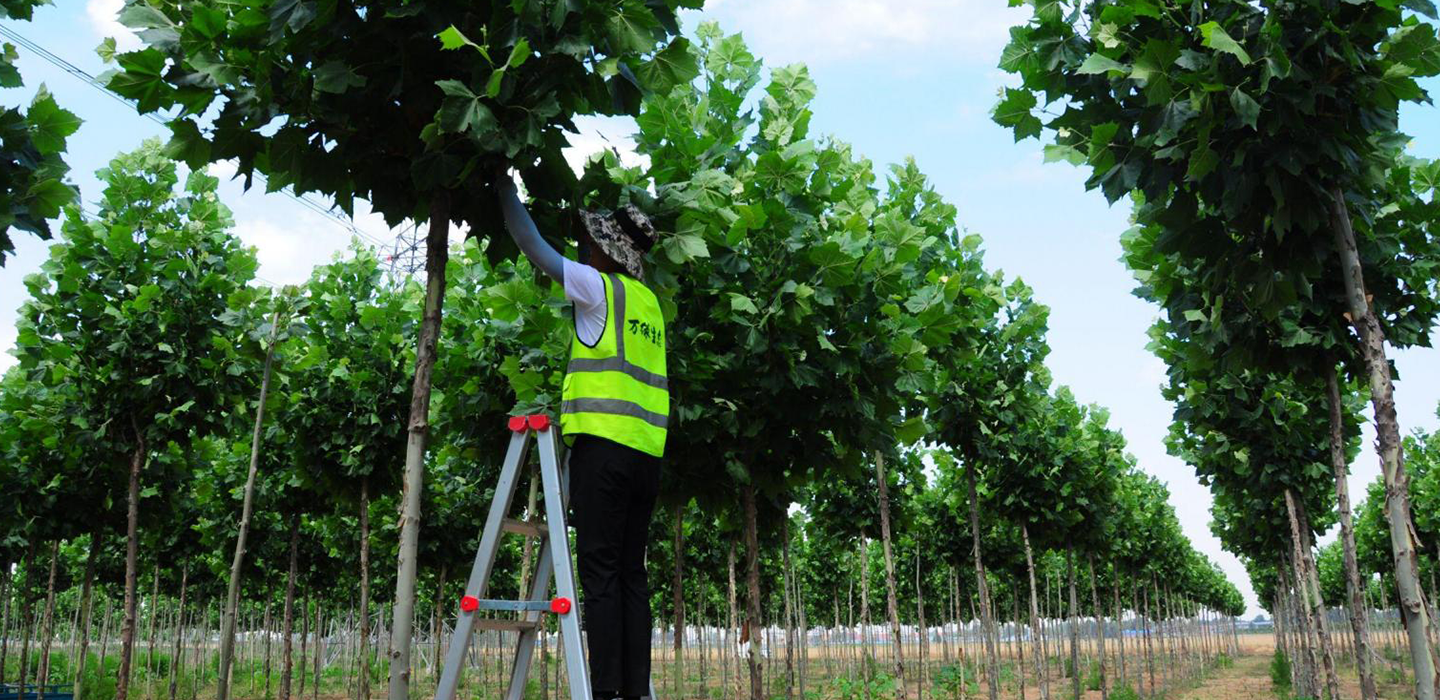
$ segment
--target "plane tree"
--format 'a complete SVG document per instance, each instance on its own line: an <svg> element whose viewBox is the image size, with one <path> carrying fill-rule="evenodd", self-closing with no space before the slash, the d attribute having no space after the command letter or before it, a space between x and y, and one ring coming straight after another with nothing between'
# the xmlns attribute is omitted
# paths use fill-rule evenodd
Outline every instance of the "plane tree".
<svg viewBox="0 0 1440 700"><path fill-rule="evenodd" d="M151 140L136 151L115 157L98 175L105 184L98 217L91 219L74 206L67 208L61 237L40 272L25 280L31 297L22 307L17 323L19 359L35 380L69 384L75 393L78 417L107 448L106 469L126 475L126 529L125 622L116 696L126 698L134 642L140 508L142 499L159 496L155 486L142 490L150 455L172 442L184 444L197 435L225 428L226 403L237 392L235 366L220 349L230 330L224 319L230 297L250 282L256 267L255 257L229 231L231 215L215 196L218 180L201 172L191 172L180 191L176 163L164 156L159 142Z"/></svg>
<svg viewBox="0 0 1440 700"><path fill-rule="evenodd" d="M1272 335L1287 335L1278 318L1286 308L1311 305L1321 311L1321 339L1338 350L1329 367L1343 361L1370 385L1395 535L1392 544L1420 699L1435 697L1435 667L1423 636L1428 616L1415 569L1415 544L1406 536L1410 514L1386 345L1424 344L1436 313L1433 291L1435 210L1427 201L1416 207L1409 175L1395 176L1399 104L1429 100L1418 80L1440 73L1435 28L1419 18L1436 15L1432 3L1419 4L1417 15L1393 4L1335 5L1315 0L1259 6L1237 0L1213 0L1188 9L1155 0L1097 3L1079 1L1037 5L1029 22L1014 29L999 65L1020 76L1021 86L1006 89L994 119L1022 138L1047 136L1047 156L1091 167L1086 187L1099 189L1112 201L1136 192L1136 224L1155 231L1155 254L1196 273L1187 308L1161 290L1164 306L1214 318L1236 304L1260 310ZM1289 370L1307 366L1292 359Z"/></svg>
<svg viewBox="0 0 1440 700"><path fill-rule="evenodd" d="M136 102L141 113L170 110L171 152L197 169L212 161L234 160L247 186L257 172L267 177L267 188L322 193L349 215L359 197L394 227L407 220L427 221L425 306L418 332L406 448L403 507L390 658L390 697L407 698L416 562L432 376L443 301L450 226L462 222L473 236L488 237L503 225L487 179L499 164L517 165L529 189L551 206L548 219L557 222L576 203L577 183L562 154L575 114L633 114L643 91L664 89L695 74L683 39L674 14L690 0L455 4L443 2L289 2L267 6L249 3L216 6L184 0L130 4L120 16L148 45L120 54L109 41L101 50L118 65L106 85ZM502 235L489 250L499 258L514 251Z"/></svg>

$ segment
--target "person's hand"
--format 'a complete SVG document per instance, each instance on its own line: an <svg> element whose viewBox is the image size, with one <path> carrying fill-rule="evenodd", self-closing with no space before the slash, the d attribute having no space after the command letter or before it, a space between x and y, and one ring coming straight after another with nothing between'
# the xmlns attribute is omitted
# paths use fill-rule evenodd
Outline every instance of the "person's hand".
<svg viewBox="0 0 1440 700"><path fill-rule="evenodd" d="M493 166L490 179L497 192L502 195L515 194L517 189L508 163L500 162Z"/></svg>

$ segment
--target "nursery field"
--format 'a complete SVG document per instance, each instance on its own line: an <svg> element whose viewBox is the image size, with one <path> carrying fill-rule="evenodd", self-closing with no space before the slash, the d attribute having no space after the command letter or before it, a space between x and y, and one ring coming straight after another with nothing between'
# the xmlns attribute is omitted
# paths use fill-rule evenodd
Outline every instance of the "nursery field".
<svg viewBox="0 0 1440 700"><path fill-rule="evenodd" d="M85 5L134 32L95 49L106 72L91 74L21 34L46 18L45 0L0 0L0 87L31 95L0 107L0 264L20 240L47 240L44 259L27 268L0 390L0 700L439 700L503 698L517 643L536 642L531 671L509 700L610 700L643 684L647 652L656 697L815 700L1250 698L1322 700L1437 699L1440 440L1396 414L1394 350L1430 346L1440 308L1440 162L1415 156L1399 115L1429 108L1440 57L1432 0L1011 0L1011 25L987 62L990 137L1033 145L1034 167L1079 168L1094 197L1131 213L1109 237L1149 315L1131 339L1164 365L1083 393L1056 381L1048 300L987 257L987 241L915 156L879 163L816 124L821 87L805 63L768 63L744 36L696 15L703 0L142 0ZM284 284L270 283L223 192L220 174L350 227L351 245ZM22 70L18 48L164 131L116 149ZM1145 383L1169 408L1145 453L1106 402ZM626 124L634 153L610 146L575 158L579 117ZM1211 495L1208 535L1177 517L1180 482ZM105 164L81 193L66 149L104 142ZM1380 465L1380 478L1353 495L1346 479L1359 459ZM404 234L378 244L354 225L358 211ZM1198 544L1211 536L1240 562L1228 575ZM1105 334L1112 304L1092 303L1085 327ZM1026 206L1059 208L1054 195L1026 183Z"/></svg>

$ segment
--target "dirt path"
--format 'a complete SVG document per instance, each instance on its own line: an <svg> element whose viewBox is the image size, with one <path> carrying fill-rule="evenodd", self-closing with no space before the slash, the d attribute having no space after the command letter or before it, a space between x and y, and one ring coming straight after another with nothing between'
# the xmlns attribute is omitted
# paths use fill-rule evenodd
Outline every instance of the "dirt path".
<svg viewBox="0 0 1440 700"><path fill-rule="evenodd" d="M1179 700L1272 700L1276 697L1271 687L1268 666L1269 657L1254 654L1240 656L1231 667L1212 671L1210 676L1198 687L1182 693L1178 696Z"/></svg>

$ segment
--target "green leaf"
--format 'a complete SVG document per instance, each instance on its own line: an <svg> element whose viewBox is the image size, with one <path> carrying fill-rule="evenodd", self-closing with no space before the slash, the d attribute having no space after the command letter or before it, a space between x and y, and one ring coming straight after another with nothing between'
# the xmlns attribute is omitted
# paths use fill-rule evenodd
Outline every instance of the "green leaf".
<svg viewBox="0 0 1440 700"><path fill-rule="evenodd" d="M1083 165L1087 160L1085 154L1073 146L1062 144L1048 144L1044 146L1044 162L1048 163L1064 161L1076 166Z"/></svg>
<svg viewBox="0 0 1440 700"><path fill-rule="evenodd" d="M459 98L472 99L477 96L463 83L457 80L449 79L435 82L445 95Z"/></svg>
<svg viewBox="0 0 1440 700"><path fill-rule="evenodd" d="M1202 44L1211 49L1233 55L1244 65L1248 65L1253 61L1247 51L1237 42L1215 21L1203 23L1199 28L1203 37Z"/></svg>
<svg viewBox="0 0 1440 700"><path fill-rule="evenodd" d="M67 137L73 134L81 124L81 120L74 114L59 107L47 89L41 85L26 117L32 129L32 140L37 150L43 155L58 153L65 149Z"/></svg>
<svg viewBox="0 0 1440 700"><path fill-rule="evenodd" d="M901 444L910 445L916 442L925 436L929 430L923 417L918 416L914 416L901 423L896 429L896 438Z"/></svg>
<svg viewBox="0 0 1440 700"><path fill-rule="evenodd" d="M993 116L995 123L1013 128L1016 141L1032 136L1039 136L1042 128L1042 122L1030 112L1038 104L1035 95L1030 91L1021 89L1005 88L1004 97L995 109Z"/></svg>
<svg viewBox="0 0 1440 700"><path fill-rule="evenodd" d="M1253 129L1257 129L1257 122L1260 111L1260 106L1257 102L1241 89L1235 88L1230 95L1230 103L1243 123Z"/></svg>
<svg viewBox="0 0 1440 700"><path fill-rule="evenodd" d="M449 133L471 132L476 136L484 136L499 129L499 125L491 110L477 98L467 98L447 97L442 104L439 114L440 130Z"/></svg>
<svg viewBox="0 0 1440 700"><path fill-rule="evenodd" d="M226 23L226 14L221 11L198 3L192 5L193 9L190 24L200 35L207 39L214 39L225 31Z"/></svg>
<svg viewBox="0 0 1440 700"><path fill-rule="evenodd" d="M343 94L351 88L357 88L366 86L366 79L358 74L352 67L334 59L321 65L315 71L315 90L335 94Z"/></svg>
<svg viewBox="0 0 1440 700"><path fill-rule="evenodd" d="M754 303L749 297L736 293L729 293L732 311L741 311L753 314L758 313L758 309Z"/></svg>
<svg viewBox="0 0 1440 700"><path fill-rule="evenodd" d="M531 54L530 46L528 42L525 38L521 37L512 49L506 63L507 68L517 68L524 64Z"/></svg>
<svg viewBox="0 0 1440 700"><path fill-rule="evenodd" d="M1078 74L1095 74L1113 72L1124 74L1129 74L1130 67L1100 53L1093 53L1085 60L1077 70Z"/></svg>
<svg viewBox="0 0 1440 700"><path fill-rule="evenodd" d="M457 49L467 45L475 45L454 26L452 25L437 35L442 45L442 49L449 50Z"/></svg>
<svg viewBox="0 0 1440 700"><path fill-rule="evenodd" d="M105 86L122 96L137 101L137 108L143 115L169 105L174 89L163 80L162 73L165 69L165 55L155 48L149 48L139 51L118 55L119 70L110 74Z"/></svg>
<svg viewBox="0 0 1440 700"><path fill-rule="evenodd" d="M117 45L114 37L107 37L96 47L95 51L105 65L113 61L117 53Z"/></svg>
<svg viewBox="0 0 1440 700"><path fill-rule="evenodd" d="M692 234L677 234L666 238L663 246L670 260L678 264L685 263L698 258L709 258L710 254L707 244L701 236Z"/></svg>
<svg viewBox="0 0 1440 700"><path fill-rule="evenodd" d="M695 57L691 52L689 42L682 37L676 37L670 45L640 65L635 72L645 89L662 94L669 92L674 87L694 80L699 75L699 67Z"/></svg>

